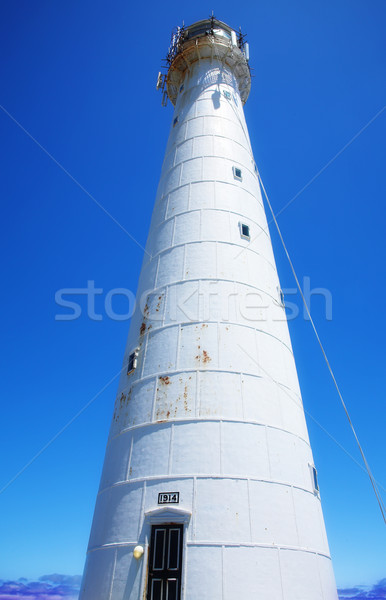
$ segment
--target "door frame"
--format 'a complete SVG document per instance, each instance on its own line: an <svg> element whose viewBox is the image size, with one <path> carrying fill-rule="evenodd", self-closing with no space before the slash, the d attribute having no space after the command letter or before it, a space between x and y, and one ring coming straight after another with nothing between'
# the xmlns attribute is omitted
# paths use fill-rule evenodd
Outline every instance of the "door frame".
<svg viewBox="0 0 386 600"><path fill-rule="evenodd" d="M192 514L191 512L185 509L167 506L163 507L158 507L145 512L146 542L146 548L144 566L144 570L142 576L141 593L140 597L143 598L145 593L147 598L148 577L150 562L150 552L151 531L152 525L173 524L183 525L182 561L181 570L181 589L180 600L183 600L185 586L187 554L186 549L188 528Z"/></svg>

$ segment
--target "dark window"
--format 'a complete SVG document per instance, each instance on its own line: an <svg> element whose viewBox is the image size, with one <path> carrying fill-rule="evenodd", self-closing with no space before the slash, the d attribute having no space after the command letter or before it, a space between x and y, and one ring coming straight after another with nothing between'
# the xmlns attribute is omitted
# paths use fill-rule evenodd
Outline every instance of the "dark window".
<svg viewBox="0 0 386 600"><path fill-rule="evenodd" d="M173 524L165 525L152 525L149 558L149 571L147 596L147 600L180 600L181 580L182 554L183 525Z"/></svg>
<svg viewBox="0 0 386 600"><path fill-rule="evenodd" d="M312 473L314 489L317 493L319 491L319 487L318 483L317 472L316 468L313 465L312 467Z"/></svg>
<svg viewBox="0 0 386 600"><path fill-rule="evenodd" d="M250 238L250 230L249 226L245 224L241 224L241 237L249 240Z"/></svg>
<svg viewBox="0 0 386 600"><path fill-rule="evenodd" d="M242 172L240 168L234 167L233 168L233 173L235 178L241 181L242 179Z"/></svg>
<svg viewBox="0 0 386 600"><path fill-rule="evenodd" d="M179 93L181 93L182 92L184 88L184 84L182 84L179 89Z"/></svg>
<svg viewBox="0 0 386 600"><path fill-rule="evenodd" d="M179 116L175 117L173 123L173 128L178 122L178 117Z"/></svg>
<svg viewBox="0 0 386 600"><path fill-rule="evenodd" d="M134 352L129 355L128 366L127 372L128 374L132 372L136 367L137 365L138 352L136 349Z"/></svg>

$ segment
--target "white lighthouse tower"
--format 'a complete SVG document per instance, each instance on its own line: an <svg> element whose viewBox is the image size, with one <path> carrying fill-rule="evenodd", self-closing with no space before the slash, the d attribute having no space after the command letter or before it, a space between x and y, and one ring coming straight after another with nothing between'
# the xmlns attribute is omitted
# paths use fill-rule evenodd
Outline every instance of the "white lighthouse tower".
<svg viewBox="0 0 386 600"><path fill-rule="evenodd" d="M337 595L322 513L318 487L278 277L243 110L251 85L247 48L242 36L214 18L177 30L169 50L165 92L175 107L137 294L137 309L131 324L92 527L80 600L337 600Z"/></svg>

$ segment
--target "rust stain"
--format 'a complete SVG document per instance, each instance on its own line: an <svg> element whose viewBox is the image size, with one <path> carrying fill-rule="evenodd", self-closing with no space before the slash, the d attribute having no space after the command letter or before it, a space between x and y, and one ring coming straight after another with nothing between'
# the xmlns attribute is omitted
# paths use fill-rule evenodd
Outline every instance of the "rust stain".
<svg viewBox="0 0 386 600"><path fill-rule="evenodd" d="M132 474L132 467L130 467L129 472L129 476L133 475Z"/></svg>
<svg viewBox="0 0 386 600"><path fill-rule="evenodd" d="M206 363L210 362L211 360L210 356L208 355L207 351L203 350L203 362Z"/></svg>
<svg viewBox="0 0 386 600"><path fill-rule="evenodd" d="M203 328L207 328L209 326L205 323L203 323L201 327Z"/></svg>
<svg viewBox="0 0 386 600"><path fill-rule="evenodd" d="M202 361L205 364L209 363L212 360L206 350L202 350L202 355L199 354L194 358L200 362ZM200 348L200 346L197 347Z"/></svg>
<svg viewBox="0 0 386 600"><path fill-rule="evenodd" d="M140 335L143 335L146 329L146 325L144 321L141 325L140 330Z"/></svg>
<svg viewBox="0 0 386 600"><path fill-rule="evenodd" d="M158 298L158 301L156 307L156 312L159 312L160 308L161 300L162 300L162 296L161 294Z"/></svg>
<svg viewBox="0 0 386 600"><path fill-rule="evenodd" d="M162 383L166 385L169 385L171 382L169 376L160 376L159 378Z"/></svg>

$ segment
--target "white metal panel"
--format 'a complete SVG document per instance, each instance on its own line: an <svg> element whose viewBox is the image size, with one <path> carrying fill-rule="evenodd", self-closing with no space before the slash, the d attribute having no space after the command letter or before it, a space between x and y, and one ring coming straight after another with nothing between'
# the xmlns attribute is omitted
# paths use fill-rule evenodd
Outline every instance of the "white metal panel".
<svg viewBox="0 0 386 600"><path fill-rule="evenodd" d="M172 281L179 281L183 278L184 246L177 246L163 253L160 257L157 278L157 287L160 287Z"/></svg>
<svg viewBox="0 0 386 600"><path fill-rule="evenodd" d="M214 206L214 203L216 186L214 182L192 182L190 189L190 209L193 210L201 208L210 208Z"/></svg>
<svg viewBox="0 0 386 600"><path fill-rule="evenodd" d="M249 477L267 480L270 478L269 460L265 427L260 425L255 424L228 422L222 422L221 427L221 454L222 472L226 475L242 477Z"/></svg>
<svg viewBox="0 0 386 600"><path fill-rule="evenodd" d="M226 418L241 420L243 419L243 404L242 400L240 375L237 373L214 372L201 372L199 376L199 391L198 395L199 407L199 416L205 418L211 417Z"/></svg>
<svg viewBox="0 0 386 600"><path fill-rule="evenodd" d="M222 550L221 546L207 546L203 545L197 546L192 546L188 545L186 549L186 563L188 566L186 574L184 600L196 600L199 598L221 598L222 582Z"/></svg>
<svg viewBox="0 0 386 600"><path fill-rule="evenodd" d="M127 432L122 434L111 441L108 445L106 451L105 461L101 478L100 486L100 490L103 490L116 482L125 481L127 477L131 446L131 432Z"/></svg>
<svg viewBox="0 0 386 600"><path fill-rule="evenodd" d="M196 516L195 521L196 541L216 541L241 543L250 541L249 505L247 480L243 480L227 478L212 479L197 478Z"/></svg>
<svg viewBox="0 0 386 600"><path fill-rule="evenodd" d="M178 215L176 218L176 225L174 239L174 245L200 241L200 211L191 211L186 213Z"/></svg>
<svg viewBox="0 0 386 600"><path fill-rule="evenodd" d="M188 324L181 328L180 344L179 349L178 367L181 369L187 369L191 368L203 370L218 368L218 337L217 324L209 323L211 324L202 323L200 324Z"/></svg>
<svg viewBox="0 0 386 600"><path fill-rule="evenodd" d="M197 279L204 278L211 279L216 271L216 242L202 242L195 244L190 244L186 246L186 251L184 277L186 279Z"/></svg>
<svg viewBox="0 0 386 600"><path fill-rule="evenodd" d="M115 563L115 549L107 549L90 553L87 557L81 589L81 597L94 598L109 598L114 573Z"/></svg>
<svg viewBox="0 0 386 600"><path fill-rule="evenodd" d="M189 186L180 186L178 189L170 193L168 197L168 204L166 218L173 216L188 209L189 191Z"/></svg>
<svg viewBox="0 0 386 600"><path fill-rule="evenodd" d="M195 416L196 386L196 379L197 375L194 371L186 373L181 372L171 376L158 376L155 402L154 417L156 421L191 418Z"/></svg>
<svg viewBox="0 0 386 600"><path fill-rule="evenodd" d="M181 185L196 181L200 181L204 178L202 177L203 165L203 161L202 156L198 158L193 158L181 164L182 166L182 172L180 180Z"/></svg>
<svg viewBox="0 0 386 600"><path fill-rule="evenodd" d="M137 561L133 556L133 546L129 546L128 548L117 548L116 553L116 562L111 597L128 600L137 600L140 596L141 588L145 565L143 561Z"/></svg>
<svg viewBox="0 0 386 600"><path fill-rule="evenodd" d="M216 210L207 210L202 213L201 240L211 241L228 242L231 236L229 213Z"/></svg>
<svg viewBox="0 0 386 600"><path fill-rule="evenodd" d="M310 553L293 550L280 550L280 559L283 593L284 600L324 600L322 593L321 585L318 572L317 557L314 553ZM336 591L334 595L328 598L332 600L337 598Z"/></svg>
<svg viewBox="0 0 386 600"><path fill-rule="evenodd" d="M308 445L294 435L285 431L268 427L267 433L272 480L292 484L309 490L310 482L304 475L304 471L302 467L302 462L308 463L311 457L311 453Z"/></svg>
<svg viewBox="0 0 386 600"><path fill-rule="evenodd" d="M170 428L162 425L158 425L151 428L145 428L142 430L136 430L134 435L132 452L129 471L129 478L144 478L154 476L167 475L168 471L170 446L170 440L171 432Z"/></svg>
<svg viewBox="0 0 386 600"><path fill-rule="evenodd" d="M172 472L178 474L186 474L195 473L200 475L205 474L209 475L220 472L220 428L219 423L213 422L195 422L193 423L176 423L174 426L172 452ZM197 443L198 430L200 437L200 444Z"/></svg>
<svg viewBox="0 0 386 600"><path fill-rule="evenodd" d="M175 153L175 163L176 165L189 159L193 157L193 142L194 138L190 138L177 146Z"/></svg>
<svg viewBox="0 0 386 600"><path fill-rule="evenodd" d="M147 380L142 382L138 381L127 389L122 392L116 403L116 409L113 416L113 421L111 435L115 435L126 428L149 422L151 419L155 384L155 380Z"/></svg>
<svg viewBox="0 0 386 600"><path fill-rule="evenodd" d="M322 591L323 596L324 600L337 600L337 593L331 559L329 557L318 555L317 558L318 570L321 583Z"/></svg>
<svg viewBox="0 0 386 600"><path fill-rule="evenodd" d="M241 549L236 547L225 547L223 555L224 589L223 600L230 600L251 598L256 599L263 599L282 600L281 578L278 551L274 548L254 548L246 547Z"/></svg>
<svg viewBox="0 0 386 600"><path fill-rule="evenodd" d="M199 304L199 280L194 280L192 281L188 281L169 286L167 292L165 316L164 325L190 322L196 320L200 313Z"/></svg>
<svg viewBox="0 0 386 600"><path fill-rule="evenodd" d="M299 545L299 541L296 521L293 508L292 486L276 484L273 485L267 481L262 481L250 480L249 485L251 516L252 541L256 543L261 543L278 546L283 545L295 547Z"/></svg>
<svg viewBox="0 0 386 600"><path fill-rule="evenodd" d="M143 491L142 484L134 483L125 483L114 487L105 493L106 497L106 502L105 506L109 506L107 511L106 509L103 542L106 544L111 544L118 543L123 541L132 543L136 541L138 534L138 524L141 514L141 503Z"/></svg>
<svg viewBox="0 0 386 600"><path fill-rule="evenodd" d="M283 424L277 392L277 384L268 380L263 376L251 376L244 374L242 377L242 389L245 420L249 421L253 421L273 427L283 428Z"/></svg>
<svg viewBox="0 0 386 600"><path fill-rule="evenodd" d="M312 492L306 493L302 490L294 488L293 493L296 519L298 524L299 542L302 547L305 548L328 554L329 550L326 544L325 536L323 535L322 526L319 513L320 505L320 501L318 496Z"/></svg>

